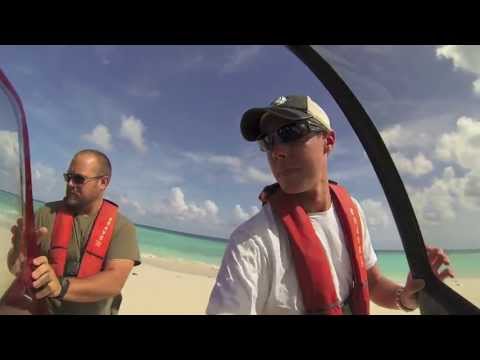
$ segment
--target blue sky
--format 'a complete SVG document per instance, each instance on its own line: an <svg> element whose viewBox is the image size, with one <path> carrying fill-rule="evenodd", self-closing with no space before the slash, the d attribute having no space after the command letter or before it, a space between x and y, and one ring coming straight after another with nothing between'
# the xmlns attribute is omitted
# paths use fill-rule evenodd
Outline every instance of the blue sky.
<svg viewBox="0 0 480 360"><path fill-rule="evenodd" d="M0 46L0 66L17 89L26 110L30 135L35 199L54 200L63 196L64 184L61 177L72 155L81 148L94 147L106 152L113 162L113 179L108 194L134 222L226 238L240 222L258 211L257 193L272 180L264 154L254 144L245 142L238 131L241 114L250 107L266 105L280 95L309 94L328 112L337 133L337 146L331 158L331 177L345 184L362 204L368 217L374 245L380 248L399 248L400 242L384 196L367 158L340 110L323 86L295 56L282 46ZM417 46L317 46L317 50L333 64L359 98L381 131L408 188L425 236L440 245L448 247L480 247L472 232L480 203L476 197L480 190L477 131L479 131L480 51L479 47Z"/></svg>

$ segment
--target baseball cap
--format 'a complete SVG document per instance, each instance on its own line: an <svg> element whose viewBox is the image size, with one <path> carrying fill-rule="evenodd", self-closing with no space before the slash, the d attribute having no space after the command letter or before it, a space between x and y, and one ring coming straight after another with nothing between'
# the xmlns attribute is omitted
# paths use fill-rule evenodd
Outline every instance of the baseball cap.
<svg viewBox="0 0 480 360"><path fill-rule="evenodd" d="M295 121L307 119L311 119L319 123L319 125L331 131L330 121L324 110L308 96L297 95L279 96L272 102L269 107L259 108L251 108L244 113L241 120L241 132L244 138L248 141L254 141L258 139L261 134L260 123L262 116L268 113L287 120Z"/></svg>

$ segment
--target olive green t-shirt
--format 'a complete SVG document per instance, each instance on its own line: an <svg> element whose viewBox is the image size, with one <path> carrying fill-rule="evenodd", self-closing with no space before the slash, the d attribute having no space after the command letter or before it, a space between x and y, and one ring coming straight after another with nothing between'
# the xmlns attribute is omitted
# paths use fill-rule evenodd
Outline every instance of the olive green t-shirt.
<svg viewBox="0 0 480 360"><path fill-rule="evenodd" d="M105 262L114 259L129 259L134 261L135 266L140 264L140 254L137 241L135 226L124 216L118 211L110 245L106 255ZM74 224L72 233L72 237L69 243L64 273L64 277L74 277L78 272L80 266L82 255L86 247L92 226L97 214L91 216L85 215L78 215L74 217ZM92 303L81 303L49 299L48 303L51 312L55 314L117 314L122 298L121 294L117 296ZM48 229L48 234L40 239L40 244L42 255L47 256L50 248L52 231L55 219L56 210L63 204L62 200L46 204L35 213L36 228L43 226Z"/></svg>

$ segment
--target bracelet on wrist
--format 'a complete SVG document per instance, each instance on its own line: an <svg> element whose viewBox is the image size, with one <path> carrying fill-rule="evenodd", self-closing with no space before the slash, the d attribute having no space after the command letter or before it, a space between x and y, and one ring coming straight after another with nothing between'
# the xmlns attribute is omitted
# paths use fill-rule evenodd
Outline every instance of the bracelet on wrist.
<svg viewBox="0 0 480 360"><path fill-rule="evenodd" d="M415 308L413 309L405 306L402 302L401 300L401 296L405 289L404 287L400 287L396 290L395 295L395 301L397 308L402 310L406 312L411 312L415 310L417 309Z"/></svg>

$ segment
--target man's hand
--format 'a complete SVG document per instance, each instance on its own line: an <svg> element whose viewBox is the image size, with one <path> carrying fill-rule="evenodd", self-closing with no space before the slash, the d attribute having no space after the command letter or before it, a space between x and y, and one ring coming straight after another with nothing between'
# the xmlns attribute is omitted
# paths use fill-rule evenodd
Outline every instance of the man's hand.
<svg viewBox="0 0 480 360"><path fill-rule="evenodd" d="M20 241L21 243L22 235L21 230L23 230L23 221L22 217L17 219L17 224L12 226L10 230L12 234L11 241L12 247L9 252L7 258L7 262L9 270L12 274L17 275L21 272L24 262L26 259L24 255L21 251L21 246Z"/></svg>
<svg viewBox="0 0 480 360"><path fill-rule="evenodd" d="M454 274L449 267L450 263L448 257L442 249L433 247L426 246L427 252L430 265L435 275L442 281L449 277L454 277ZM425 286L424 280L420 279L413 279L412 274L409 273L404 290L401 295L400 300L404 306L415 310L418 306L418 294ZM441 271L438 271L442 265L448 266Z"/></svg>
<svg viewBox="0 0 480 360"><path fill-rule="evenodd" d="M23 218L18 218L17 220L17 224L12 226L10 230L12 234L11 241L14 252L18 254L20 250L20 243L23 237L24 228L23 227ZM45 227L39 227L41 228L35 230L35 233L36 243L39 244L42 237L47 235L49 230Z"/></svg>
<svg viewBox="0 0 480 360"><path fill-rule="evenodd" d="M12 273L16 275L20 273L26 260L25 255L22 250L21 242L23 238L24 227L23 226L23 221L22 217L17 219L17 224L12 226L10 230L12 234L11 241L12 247L8 254L8 260L7 260L9 269ZM42 227L35 231L35 237L38 245L42 237L47 235L49 229Z"/></svg>
<svg viewBox="0 0 480 360"><path fill-rule="evenodd" d="M43 256L33 259L33 265L37 266L36 270L32 272L33 283L33 287L40 290L36 292L35 296L38 300L47 297L56 297L60 294L61 290L61 285L53 269L49 263L47 257Z"/></svg>

